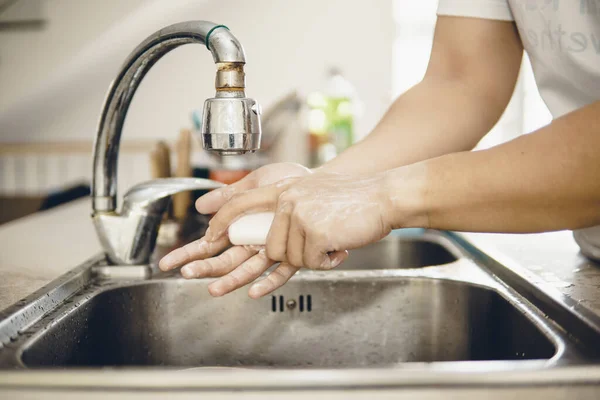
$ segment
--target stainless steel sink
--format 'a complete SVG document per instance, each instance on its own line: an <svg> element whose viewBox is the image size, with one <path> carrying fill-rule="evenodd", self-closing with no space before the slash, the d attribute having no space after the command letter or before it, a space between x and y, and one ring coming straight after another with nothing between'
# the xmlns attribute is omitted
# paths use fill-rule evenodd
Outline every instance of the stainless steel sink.
<svg viewBox="0 0 600 400"><path fill-rule="evenodd" d="M156 367L183 369L201 367L336 369L437 369L457 363L480 371L488 369L547 368L558 365L587 363L599 358L595 346L599 335L583 322L572 319L568 330L561 324L566 314L535 307L542 294L524 286L517 291L492 264L483 263L449 236L441 232L425 231L413 235L390 236L378 243L351 252L351 256L341 269L330 271L302 271L271 296L258 300L249 299L244 289L220 298L213 298L206 292L210 279L188 281L181 279L178 273L161 273L153 266L106 266L100 256L79 267L0 314L0 368L77 368L116 367L123 368Z"/></svg>
<svg viewBox="0 0 600 400"><path fill-rule="evenodd" d="M493 290L463 283L431 279L394 277L384 278L371 277L359 278L341 277L337 279L295 279L273 296L254 302L243 291L218 299L211 298L206 289L207 281L181 282L176 280L152 282L106 290L78 307L31 342L23 351L22 360L26 366L131 366L158 365L196 367L201 366L258 366L331 368L350 367L387 367L406 362L423 362L484 360L551 359L558 349L534 323Z"/></svg>
<svg viewBox="0 0 600 400"><path fill-rule="evenodd" d="M337 270L380 269L393 269L416 268L444 265L457 261L460 256L449 241L445 238L431 233L426 233L416 237L390 236L380 241L356 250L352 250L348 259L337 268Z"/></svg>

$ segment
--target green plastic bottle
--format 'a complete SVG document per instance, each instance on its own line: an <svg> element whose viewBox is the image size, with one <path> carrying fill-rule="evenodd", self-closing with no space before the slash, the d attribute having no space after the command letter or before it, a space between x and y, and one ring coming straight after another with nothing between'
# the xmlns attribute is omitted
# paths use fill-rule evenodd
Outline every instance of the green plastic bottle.
<svg viewBox="0 0 600 400"><path fill-rule="evenodd" d="M310 111L309 118L311 161L312 167L320 165L339 154L352 145L355 141L356 91L353 85L344 77L339 69L331 68L328 72L326 83L322 91L312 93L308 98L308 103Z"/></svg>

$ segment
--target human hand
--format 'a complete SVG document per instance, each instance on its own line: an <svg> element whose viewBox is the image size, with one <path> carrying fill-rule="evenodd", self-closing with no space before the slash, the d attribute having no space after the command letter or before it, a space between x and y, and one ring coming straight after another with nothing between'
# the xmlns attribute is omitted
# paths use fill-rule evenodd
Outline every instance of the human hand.
<svg viewBox="0 0 600 400"><path fill-rule="evenodd" d="M205 238L206 243L217 243L227 236L226 232L230 224L240 215L256 211L275 210L275 216L267 238L266 250L262 255L267 259L284 263L292 268L331 269L342 263L348 256L347 250L354 249L379 240L389 234L392 228L391 222L386 218L390 213L384 175L360 176L337 174L322 172L310 176L290 178L271 185L247 191L236 196L222 206L210 222ZM259 297L273 291L273 285L265 279L254 284L250 290L251 297ZM227 293L239 287L235 285L223 286Z"/></svg>
<svg viewBox="0 0 600 400"><path fill-rule="evenodd" d="M265 271L276 263L268 258L263 246L234 246L223 252L231 244L226 235L217 240L209 242L202 239L192 242L172 251L161 259L158 267L165 272L182 266L181 273L184 278L189 279L207 277L219 277L226 275L221 279L209 285L209 292L214 296L219 296L255 280ZM264 166L252 172L236 183L212 191L197 199L195 206L198 211L203 214L212 214L216 212L233 197L249 190L272 184L286 178L310 175L311 171L301 165L292 163L277 163ZM282 262L265 280L263 286L270 286L274 290L285 283L297 272L298 268ZM258 297L267 293L259 294L251 290L250 297Z"/></svg>

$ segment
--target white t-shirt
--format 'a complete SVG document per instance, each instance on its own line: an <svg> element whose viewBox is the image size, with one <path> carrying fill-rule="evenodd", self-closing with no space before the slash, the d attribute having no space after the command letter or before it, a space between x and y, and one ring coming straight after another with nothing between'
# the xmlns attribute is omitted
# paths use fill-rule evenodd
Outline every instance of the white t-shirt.
<svg viewBox="0 0 600 400"><path fill-rule="evenodd" d="M540 95L554 118L556 118L594 102L600 100L600 0L439 0L437 15L473 17L510 21L515 21L522 43L529 57ZM574 236L583 253L592 258L600 259L600 226L574 232Z"/></svg>

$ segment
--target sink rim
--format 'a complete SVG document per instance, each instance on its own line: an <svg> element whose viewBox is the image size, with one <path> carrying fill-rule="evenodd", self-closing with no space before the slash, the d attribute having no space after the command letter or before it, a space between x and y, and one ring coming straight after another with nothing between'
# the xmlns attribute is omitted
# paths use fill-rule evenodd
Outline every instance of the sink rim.
<svg viewBox="0 0 600 400"><path fill-rule="evenodd" d="M558 366L554 368L547 368L534 361L526 365L510 365L504 368L500 365L487 369L472 370L472 366L459 363L428 369L403 368L387 369L308 370L298 375L297 370L275 369L266 371L252 370L195 371L159 369L120 369L46 370L42 369L7 371L0 374L0 389L29 388L44 389L89 390L100 389L177 391L178 390L205 390L212 391L249 390L253 391L274 389L307 390L320 388L331 389L355 389L400 388L410 387L427 388L433 385L451 388L455 387L526 386L600 385L600 365L578 366Z"/></svg>

